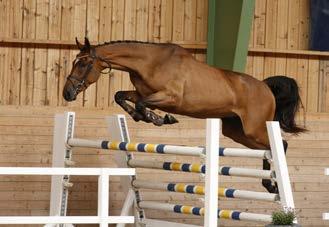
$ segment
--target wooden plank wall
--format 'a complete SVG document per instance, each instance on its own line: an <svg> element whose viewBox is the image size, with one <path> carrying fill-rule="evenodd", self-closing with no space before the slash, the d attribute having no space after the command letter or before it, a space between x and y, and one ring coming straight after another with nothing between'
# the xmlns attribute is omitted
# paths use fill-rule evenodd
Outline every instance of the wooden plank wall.
<svg viewBox="0 0 329 227"><path fill-rule="evenodd" d="M328 54L322 55L317 52L306 51L309 46L309 23L310 19L309 10L310 0L258 0L256 3L253 27L251 38L249 46L250 50L246 71L247 73L252 75L259 79L263 79L273 75L286 75L297 80L300 87L303 104L308 112L328 112L329 101L327 93L328 87L327 75L328 71L327 67L329 58ZM299 54L294 54L297 49Z"/></svg>
<svg viewBox="0 0 329 227"><path fill-rule="evenodd" d="M329 144L328 136L329 132L329 114L315 114L308 117L307 125L310 132L297 137L288 137L289 147L287 157L294 195L296 205L300 222L304 226L324 226L329 224L321 220L321 214L329 209L329 177L324 176L324 168L329 166L329 155L327 151ZM51 166L53 126L54 113L62 113L68 108L22 107L7 107L0 107L0 166L25 166L44 167ZM49 210L50 178L46 177L18 176L0 176L0 215L47 215ZM205 121L184 117L179 117L180 123L172 126L159 127L143 123L136 123L128 116L128 125L132 141L140 142L194 145L204 145ZM97 192L96 179L91 177L76 177L72 179L74 186L70 191L69 200L69 215L96 215ZM107 128L104 117L116 113L122 113L120 109L98 110L83 110L79 108L69 108L77 113L76 137L94 139L106 139L108 135ZM75 150L73 157L77 167L115 167L113 152L80 148ZM168 172L157 170L138 169L137 179L167 182L174 182L202 184L202 178L196 174ZM242 210L251 212L270 213L279 206L272 203L222 198L219 203L221 208ZM202 206L201 197L184 194L143 190L142 196L145 200L171 202ZM248 190L265 191L259 179L221 176L219 180L221 186ZM111 214L118 214L124 198L118 178L112 176L110 184L110 193L111 199L110 208ZM194 216L146 210L148 217L187 223L201 224L200 219ZM158 161L200 162L199 158L170 155L136 154L138 159ZM220 158L221 165L252 168L261 168L262 161L257 159L227 158ZM259 226L254 223L240 222L221 220L222 226ZM224 146L241 147L224 137L221 141Z"/></svg>
<svg viewBox="0 0 329 227"><path fill-rule="evenodd" d="M71 63L77 52L72 46L33 44L33 41L48 40L62 42L73 42L75 37L82 39L87 35L94 43L100 43L111 40L137 40L157 42L193 43L203 46L204 50L190 50L199 60L204 61L207 35L207 0L140 0L136 1L130 0L39 0L2 0L0 4L0 28L2 32L0 39L3 38L27 41L28 43L0 42L0 80L2 81L0 89L0 104L44 106L78 106L88 108L107 108L115 105L113 98L115 91L131 89L132 86L126 73L114 72L111 77L102 76L97 84L93 85L73 103L67 103L63 100L61 92L71 68ZM328 75L329 54L325 54L317 52L301 51L308 49L309 24L309 0L256 0L255 14L250 43L250 50L246 72L259 79L263 79L272 75L287 75L296 79L301 89L303 103L308 112L329 112Z"/></svg>
<svg viewBox="0 0 329 227"><path fill-rule="evenodd" d="M72 46L37 44L32 44L39 40L46 41L52 39L52 43L71 42L77 37L81 40L86 36L94 43L101 43L112 40L136 40L154 42L205 43L207 36L207 1L186 0L62 0L1 0L0 5L0 39L8 40L0 43L0 97L0 104L5 105L54 106L77 106L89 108L93 107L106 108L114 105L113 96L117 90L125 90L133 88L126 73L114 72L113 77L103 76L97 83L92 86L73 103L68 104L63 100L61 92L65 82L65 78L69 73L77 51ZM191 50L192 54L198 54L198 59L205 60L205 50L197 51ZM18 41L25 41L24 45Z"/></svg>

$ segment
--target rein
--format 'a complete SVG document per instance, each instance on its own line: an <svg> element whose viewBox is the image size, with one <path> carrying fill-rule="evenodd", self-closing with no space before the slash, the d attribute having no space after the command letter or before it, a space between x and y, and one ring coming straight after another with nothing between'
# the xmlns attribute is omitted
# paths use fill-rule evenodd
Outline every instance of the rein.
<svg viewBox="0 0 329 227"><path fill-rule="evenodd" d="M107 64L107 67L104 67L109 69L109 71L104 73L101 71L97 71L101 74L110 74L110 73L112 69L110 62L96 55L95 50L96 49L91 49L91 54L86 54L78 57L74 60L73 65L75 65L78 60L85 57L91 57L93 60L91 64L90 62L87 66L87 69L83 76L81 80L74 77L73 77L71 73L67 78L72 84L75 90L74 91L76 95L79 91L80 93L81 88L87 88L86 81L86 79L89 73L93 68L95 61L98 60ZM73 80L77 81L78 83L75 87L74 84Z"/></svg>

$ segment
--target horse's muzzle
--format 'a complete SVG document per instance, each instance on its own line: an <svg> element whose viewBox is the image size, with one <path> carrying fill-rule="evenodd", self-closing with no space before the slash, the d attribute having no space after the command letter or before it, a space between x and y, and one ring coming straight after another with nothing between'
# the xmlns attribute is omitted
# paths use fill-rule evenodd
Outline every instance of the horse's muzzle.
<svg viewBox="0 0 329 227"><path fill-rule="evenodd" d="M63 91L63 96L66 101L74 101L76 98L76 94L74 90L72 89L67 89Z"/></svg>

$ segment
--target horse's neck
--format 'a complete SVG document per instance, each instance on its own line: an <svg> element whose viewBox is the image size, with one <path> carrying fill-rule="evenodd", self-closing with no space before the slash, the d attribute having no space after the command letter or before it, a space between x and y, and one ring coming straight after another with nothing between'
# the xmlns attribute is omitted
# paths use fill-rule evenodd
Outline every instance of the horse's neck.
<svg viewBox="0 0 329 227"><path fill-rule="evenodd" d="M131 71L142 72L148 69L145 67L149 67L157 56L157 47L154 45L145 44L129 43L114 43L116 44L111 44L99 47L96 48L96 54L110 62L113 69L116 69L126 71Z"/></svg>

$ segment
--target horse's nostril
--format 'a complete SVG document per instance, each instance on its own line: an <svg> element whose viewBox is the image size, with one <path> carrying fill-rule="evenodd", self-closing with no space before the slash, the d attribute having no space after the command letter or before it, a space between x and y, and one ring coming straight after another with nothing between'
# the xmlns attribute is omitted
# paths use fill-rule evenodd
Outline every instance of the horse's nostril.
<svg viewBox="0 0 329 227"><path fill-rule="evenodd" d="M70 92L67 90L65 91L64 91L63 95L65 100L67 101L71 101L72 100L72 96Z"/></svg>
<svg viewBox="0 0 329 227"><path fill-rule="evenodd" d="M64 99L67 100L68 98L68 92L66 91L64 91L63 94Z"/></svg>

